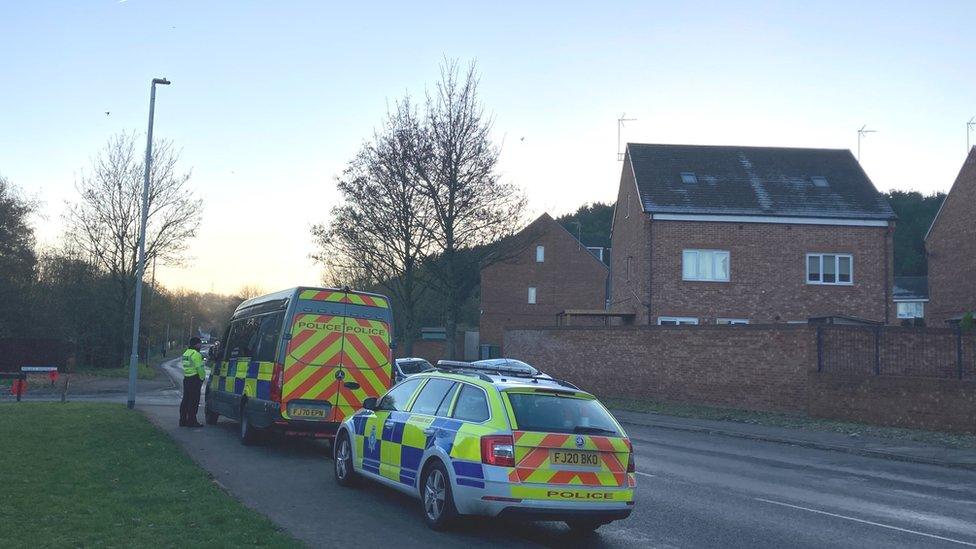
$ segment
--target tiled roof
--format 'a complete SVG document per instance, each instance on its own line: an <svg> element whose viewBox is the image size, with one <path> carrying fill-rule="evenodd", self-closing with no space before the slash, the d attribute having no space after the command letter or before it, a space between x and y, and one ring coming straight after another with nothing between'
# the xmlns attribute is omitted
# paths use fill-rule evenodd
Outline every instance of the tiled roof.
<svg viewBox="0 0 976 549"><path fill-rule="evenodd" d="M809 217L882 220L895 219L896 215L848 150L755 147L641 144L630 143L627 149L645 211L651 213Z"/></svg>

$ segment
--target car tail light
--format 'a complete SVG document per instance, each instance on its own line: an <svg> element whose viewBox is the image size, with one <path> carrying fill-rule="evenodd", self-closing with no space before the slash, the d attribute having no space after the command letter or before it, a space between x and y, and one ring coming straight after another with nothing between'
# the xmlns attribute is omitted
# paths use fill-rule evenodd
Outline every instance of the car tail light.
<svg viewBox="0 0 976 549"><path fill-rule="evenodd" d="M627 473L636 473L636 467L635 458L632 450L629 454L627 469Z"/></svg>
<svg viewBox="0 0 976 549"><path fill-rule="evenodd" d="M497 436L483 436L481 439L481 455L482 463L490 465L510 467L515 467L514 448L514 441L512 436L504 435Z"/></svg>
<svg viewBox="0 0 976 549"><path fill-rule="evenodd" d="M281 402L283 379L283 365L275 363L271 381L271 392L270 396L272 401Z"/></svg>

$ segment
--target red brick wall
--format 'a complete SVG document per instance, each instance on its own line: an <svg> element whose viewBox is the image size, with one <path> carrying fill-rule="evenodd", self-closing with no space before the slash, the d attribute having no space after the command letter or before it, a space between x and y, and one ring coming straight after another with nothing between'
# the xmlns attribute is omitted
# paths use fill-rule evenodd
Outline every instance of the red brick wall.
<svg viewBox="0 0 976 549"><path fill-rule="evenodd" d="M807 378L809 370L816 367L816 347L813 329L806 326L781 326L767 327L745 326L678 327L670 326L594 328L558 328L531 330L512 330L506 333L507 355L525 361L558 378L565 379L599 395L628 397L773 411L804 411L807 397Z"/></svg>
<svg viewBox="0 0 976 549"><path fill-rule="evenodd" d="M634 324L647 324L647 311L650 258L649 237L650 221L638 196L629 158L625 157L613 220L611 252L611 311L636 312Z"/></svg>
<svg viewBox="0 0 976 549"><path fill-rule="evenodd" d="M520 243L521 248L506 260L486 266L481 271L481 290L480 343L504 346L503 337L506 326L546 326L556 324L558 312L568 309L605 309L607 268L550 216L545 215L525 229L532 237ZM536 304L528 304L528 287L536 287ZM544 262L536 262L536 248L540 245L544 246Z"/></svg>
<svg viewBox="0 0 976 549"><path fill-rule="evenodd" d="M948 350L926 349L914 355L916 362L909 367L904 359L888 357L890 373L914 375L873 375L873 343L865 343L861 353L851 353L851 360L865 362L850 369L851 375L817 372L817 328L805 325L746 326L643 326L608 328L542 328L509 330L506 334L508 356L521 359L558 378L564 379L600 396L615 396L766 411L803 412L819 417L915 428L976 432L976 341L964 341L964 379L928 377L918 375L946 375L941 368ZM945 331L889 329L885 331L892 341L910 341L915 348L942 339ZM829 329L831 333L848 330L860 334L864 329L837 326ZM898 349L886 347L883 353L898 353ZM954 346L942 340L940 347Z"/></svg>
<svg viewBox="0 0 976 549"><path fill-rule="evenodd" d="M963 432L976 432L976 381L961 381L957 379L945 379L910 377L862 376L854 377L810 374L809 415L819 417L901 427Z"/></svg>
<svg viewBox="0 0 976 549"><path fill-rule="evenodd" d="M716 318L744 318L755 324L805 320L811 316L844 315L879 321L885 321L890 301L886 296L893 283L892 244L887 227L852 227L804 225L670 221L655 220L651 223L652 269L651 309L654 323L661 316L698 317L700 323L714 323ZM682 253L684 249L714 249L730 251L730 282L682 281ZM815 285L806 283L806 253L848 253L853 255L853 285Z"/></svg>
<svg viewBox="0 0 976 549"><path fill-rule="evenodd" d="M925 306L926 323L931 326L943 326L946 319L960 315L967 311L976 311L976 255L976 157L976 147L967 158L930 231L925 243L928 259L929 302Z"/></svg>

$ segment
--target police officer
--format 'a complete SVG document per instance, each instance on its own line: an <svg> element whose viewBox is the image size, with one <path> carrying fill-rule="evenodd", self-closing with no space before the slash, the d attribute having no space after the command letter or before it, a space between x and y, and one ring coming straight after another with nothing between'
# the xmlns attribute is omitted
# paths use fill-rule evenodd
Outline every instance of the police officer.
<svg viewBox="0 0 976 549"><path fill-rule="evenodd" d="M191 427L203 427L196 418L200 398L201 388L206 375L203 365L204 359L200 351L201 347L201 339L193 336L189 341L188 349L183 353L182 362L184 374L183 387L183 395L180 408L180 426Z"/></svg>

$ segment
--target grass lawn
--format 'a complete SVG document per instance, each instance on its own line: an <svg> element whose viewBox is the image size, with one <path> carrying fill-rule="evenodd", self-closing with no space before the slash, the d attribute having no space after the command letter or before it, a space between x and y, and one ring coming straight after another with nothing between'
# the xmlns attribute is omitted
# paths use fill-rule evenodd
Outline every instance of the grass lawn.
<svg viewBox="0 0 976 549"><path fill-rule="evenodd" d="M137 365L137 379L150 380L157 378L158 372L157 368L161 363L179 356L175 350L165 357L160 354L156 354L151 357L148 362L139 362ZM98 377L121 378L128 378L129 372L128 364L115 368L76 367L72 374Z"/></svg>
<svg viewBox="0 0 976 549"><path fill-rule="evenodd" d="M745 423L770 426L831 432L862 436L872 436L897 440L909 440L953 448L976 449L976 435L961 434L878 426L856 423L812 418L802 415L768 412L762 412L695 405L665 403L656 401L609 397L605 398L601 397L601 401L609 408L629 411L648 412L678 417Z"/></svg>
<svg viewBox="0 0 976 549"><path fill-rule="evenodd" d="M152 425L143 415L115 404L81 403L14 403L0 405L0 547L61 547L98 546L119 547L254 546L301 547L299 543L260 514L250 510L219 489L202 469L195 465L168 436Z"/></svg>

